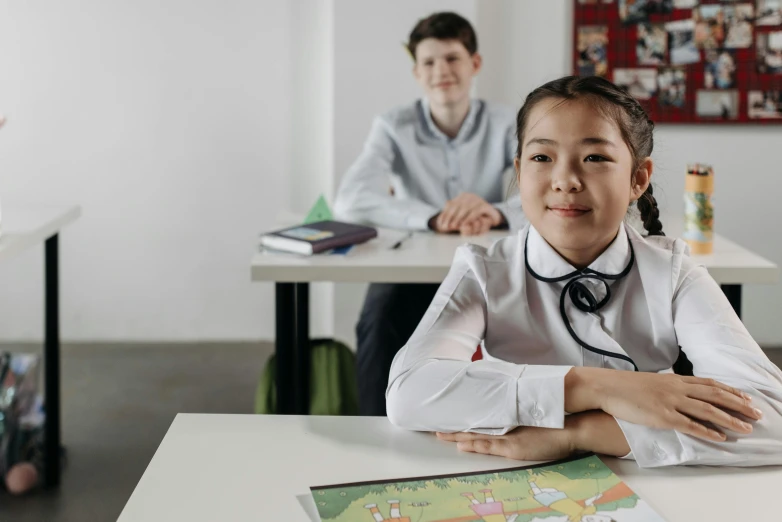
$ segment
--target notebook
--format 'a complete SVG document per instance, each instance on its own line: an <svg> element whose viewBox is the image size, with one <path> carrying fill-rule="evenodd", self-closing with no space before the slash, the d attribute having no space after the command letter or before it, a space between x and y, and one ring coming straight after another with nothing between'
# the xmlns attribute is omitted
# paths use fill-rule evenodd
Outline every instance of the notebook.
<svg viewBox="0 0 782 522"><path fill-rule="evenodd" d="M377 236L377 230L371 227L330 220L295 226L262 235L260 241L262 246L270 249L306 255L311 255L346 246L365 242Z"/></svg>

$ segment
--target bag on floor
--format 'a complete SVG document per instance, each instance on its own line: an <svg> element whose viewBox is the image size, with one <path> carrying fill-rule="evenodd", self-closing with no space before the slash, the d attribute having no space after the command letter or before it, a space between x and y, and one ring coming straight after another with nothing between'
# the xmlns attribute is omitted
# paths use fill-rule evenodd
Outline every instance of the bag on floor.
<svg viewBox="0 0 782 522"><path fill-rule="evenodd" d="M316 339L311 341L310 404L309 415L358 415L358 398L355 355L344 343L331 339ZM259 414L277 414L276 402L276 360L274 354L267 363L260 377L255 399L255 412Z"/></svg>

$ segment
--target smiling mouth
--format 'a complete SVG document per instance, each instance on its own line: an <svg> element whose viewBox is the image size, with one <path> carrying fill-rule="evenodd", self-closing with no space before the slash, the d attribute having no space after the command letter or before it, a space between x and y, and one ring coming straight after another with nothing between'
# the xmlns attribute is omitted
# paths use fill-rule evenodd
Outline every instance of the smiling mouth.
<svg viewBox="0 0 782 522"><path fill-rule="evenodd" d="M591 209L584 207L547 207L547 211L548 210L561 217L570 218L574 218L581 217L591 212Z"/></svg>

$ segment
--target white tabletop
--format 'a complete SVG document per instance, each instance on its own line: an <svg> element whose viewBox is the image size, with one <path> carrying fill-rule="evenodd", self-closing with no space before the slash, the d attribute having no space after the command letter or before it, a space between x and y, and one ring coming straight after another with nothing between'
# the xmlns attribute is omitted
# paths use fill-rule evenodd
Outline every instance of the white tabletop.
<svg viewBox="0 0 782 522"><path fill-rule="evenodd" d="M41 243L80 217L82 209L78 206L56 205L3 205L0 224L0 261L10 258L31 247Z"/></svg>
<svg viewBox="0 0 782 522"><path fill-rule="evenodd" d="M301 256L264 252L258 252L253 256L251 264L251 277L253 281L298 282L324 281L339 282L438 283L444 279L451 265L456 248L467 242L488 246L509 232L492 232L483 236L466 238L458 235L444 235L425 232L416 233L398 249L390 250L391 245L406 234L397 230L379 229L378 238L354 247L347 255L329 255ZM721 284L774 283L778 280L778 265L717 234L714 241L714 254L691 257L707 268L711 276ZM669 225L670 235L678 235L681 230Z"/></svg>
<svg viewBox="0 0 782 522"><path fill-rule="evenodd" d="M119 518L119 522L212 522L216 520L247 521L310 521L297 496L307 500L311 486L512 468L530 463L458 452L453 444L440 441L430 434L403 431L390 425L386 418L228 415L180 415L176 418ZM642 470L632 461L602 458L608 466L668 522L778 520L779 514L773 506L782 480L782 467L740 468L680 467Z"/></svg>

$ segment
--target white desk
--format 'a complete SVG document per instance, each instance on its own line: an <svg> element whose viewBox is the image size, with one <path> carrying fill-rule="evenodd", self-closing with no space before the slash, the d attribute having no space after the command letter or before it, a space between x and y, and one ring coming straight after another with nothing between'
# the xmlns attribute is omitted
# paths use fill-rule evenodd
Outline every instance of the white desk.
<svg viewBox="0 0 782 522"><path fill-rule="evenodd" d="M45 394L46 414L44 456L45 454L45 482L47 486L56 486L60 479L60 366L59 313L59 247L58 234L64 227L78 219L82 210L77 206L50 206L42 205L20 206L4 206L2 210L2 230L0 234L0 261L9 259L31 247L44 243L45 275L44 329Z"/></svg>
<svg viewBox="0 0 782 522"><path fill-rule="evenodd" d="M508 232L491 232L483 236L469 238L456 235L445 235L422 232L415 234L396 251L388 248L405 233L397 231L380 229L378 238L354 247L347 255L300 256L263 252L256 253L251 260L251 277L254 282L267 281L296 283L322 281L335 282L435 283L442 282L450 268L456 248L467 242L489 247L497 239L507 236ZM713 254L704 256L691 256L699 263L704 265L719 284L772 283L777 282L779 270L775 264L721 236L716 235Z"/></svg>
<svg viewBox="0 0 782 522"><path fill-rule="evenodd" d="M491 470L521 466L528 463L474 454L459 453L453 444L440 441L430 434L403 431L390 425L384 417L259 416L225 415L180 415L176 418L120 516L118 522L149 522L278 521L293 522L310 520L296 497L309 494L309 486ZM605 463L668 522L730 522L780 519L774 503L782 477L782 467L741 469L737 468L680 467L641 471L633 461L603 458Z"/></svg>
<svg viewBox="0 0 782 522"><path fill-rule="evenodd" d="M444 279L451 265L455 249L466 242L488 246L499 238L506 236L509 232L492 232L484 236L467 238L456 235L444 235L422 232L405 241L398 250L389 249L405 233L398 231L380 229L378 238L353 248L347 255L298 256L260 252L253 256L251 264L251 280L257 282L276 282L276 336L277 394L280 413L306 414L309 410L309 318L308 283L315 281L346 282L439 283ZM714 244L714 253L707 256L692 256L696 261L704 265L715 280L719 283L739 316L741 316L741 285L747 283L773 283L777 281L779 270L775 264L729 240L717 235ZM664 220L667 233L673 236L681 235L681 227L677 228L676 220Z"/></svg>

